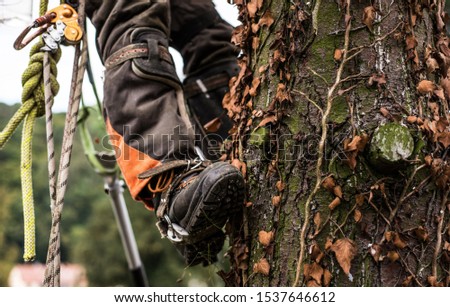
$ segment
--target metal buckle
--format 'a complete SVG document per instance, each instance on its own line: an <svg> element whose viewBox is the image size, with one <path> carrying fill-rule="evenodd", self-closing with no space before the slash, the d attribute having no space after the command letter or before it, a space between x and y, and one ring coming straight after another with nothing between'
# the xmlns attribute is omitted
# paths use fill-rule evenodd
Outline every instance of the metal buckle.
<svg viewBox="0 0 450 307"><path fill-rule="evenodd" d="M167 233L167 237L171 242L176 243L180 243L184 241L186 241L186 239L189 235L189 233L183 228L179 225L175 223L172 223L172 222L167 214L166 215L165 213L164 218L167 223L168 227Z"/></svg>
<svg viewBox="0 0 450 307"><path fill-rule="evenodd" d="M42 47L41 50L44 51L49 51L53 52L57 50L59 46L59 44L63 41L65 37L64 34L64 30L67 26L61 21L57 21L55 25L50 26L47 30L47 33L42 34L42 37L44 41L46 46Z"/></svg>

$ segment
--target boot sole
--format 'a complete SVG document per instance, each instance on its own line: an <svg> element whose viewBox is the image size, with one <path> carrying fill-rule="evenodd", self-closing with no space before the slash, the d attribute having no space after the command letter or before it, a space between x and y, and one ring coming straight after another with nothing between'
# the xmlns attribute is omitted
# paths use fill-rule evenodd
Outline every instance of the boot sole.
<svg viewBox="0 0 450 307"><path fill-rule="evenodd" d="M244 181L240 173L232 169L228 174L223 175L206 193L195 210L186 226L186 230L193 236L202 232L209 232L214 233L221 230L230 216L240 211L242 208L244 200Z"/></svg>
<svg viewBox="0 0 450 307"><path fill-rule="evenodd" d="M225 235L222 229L230 217L242 210L245 195L244 180L241 174L235 169L230 168L230 172L222 176L206 193L193 213L186 227L192 238L195 238L195 242L191 244L187 244L183 254L186 260L186 264L192 266L201 263L205 265L213 263L217 260L217 255L222 249L225 239ZM223 167L230 167L229 165Z"/></svg>

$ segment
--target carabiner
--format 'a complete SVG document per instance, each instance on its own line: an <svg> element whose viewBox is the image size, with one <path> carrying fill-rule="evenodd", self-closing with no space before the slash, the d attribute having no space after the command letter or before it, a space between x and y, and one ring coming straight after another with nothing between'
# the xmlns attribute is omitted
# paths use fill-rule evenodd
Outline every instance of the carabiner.
<svg viewBox="0 0 450 307"><path fill-rule="evenodd" d="M17 38L14 43L14 49L19 50L23 49L26 46L34 39L45 32L48 27L51 23L52 20L56 17L56 13L50 12L36 19L32 24L25 28ZM41 27L31 35L26 37L29 32L33 29Z"/></svg>

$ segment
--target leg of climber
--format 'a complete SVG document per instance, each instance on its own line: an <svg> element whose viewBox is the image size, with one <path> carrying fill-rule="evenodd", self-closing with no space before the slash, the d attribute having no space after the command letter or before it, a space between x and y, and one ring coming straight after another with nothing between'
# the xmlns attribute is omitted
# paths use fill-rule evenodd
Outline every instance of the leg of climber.
<svg viewBox="0 0 450 307"><path fill-rule="evenodd" d="M180 52L184 60L184 72L186 76L184 82L184 91L191 114L197 136L201 136L199 143L205 154L211 160L218 159L221 153L220 149L223 142L228 136L228 132L232 127L232 123L222 105L222 99L227 91L230 78L238 73L237 56L239 50L230 42L233 28L219 16L211 0L172 0L171 23L171 45Z"/></svg>
<svg viewBox="0 0 450 307"><path fill-rule="evenodd" d="M140 200L156 211L160 232L174 243L185 257L187 264L210 263L214 261L223 244L224 235L222 229L230 214L239 210L243 203L244 185L242 176L235 168L226 163L216 163L211 165L198 159L194 149L194 133L185 107L181 84L177 78L171 56L168 51L168 41L170 17L169 0L104 1L87 1L86 10L97 31L97 47L106 68L104 90L104 114L111 143L115 149L117 161L133 198Z"/></svg>

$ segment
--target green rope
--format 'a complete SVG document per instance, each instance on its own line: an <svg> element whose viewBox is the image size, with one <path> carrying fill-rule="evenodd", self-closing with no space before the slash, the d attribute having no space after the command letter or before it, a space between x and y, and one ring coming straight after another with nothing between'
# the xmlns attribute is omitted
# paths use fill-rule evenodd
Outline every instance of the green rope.
<svg viewBox="0 0 450 307"><path fill-rule="evenodd" d="M47 12L48 8L48 2L50 1L46 0L41 0L40 2L39 11L39 15L41 16L45 14ZM65 1L61 1L62 4Z"/></svg>
<svg viewBox="0 0 450 307"><path fill-rule="evenodd" d="M24 222L24 261L32 261L35 256L35 226L32 175L31 169L32 165L32 155L31 151L33 126L36 118L45 115L45 101L43 75L43 66L44 52L40 49L45 45L41 39L38 43L33 46L30 52L30 59L29 64L22 76L22 84L23 88L22 97L23 104L32 104L33 106L25 121L22 139L22 145L21 168ZM51 90L55 96L59 90L59 85L56 80L57 69L55 64L59 61L61 54L60 48L58 51L50 56L51 65Z"/></svg>
<svg viewBox="0 0 450 307"><path fill-rule="evenodd" d="M21 174L22 194L23 204L24 226L24 253L23 257L25 261L33 261L35 257L35 221L34 206L32 180L32 139L33 127L36 119L37 109L33 108L27 116L25 120L22 136L21 157Z"/></svg>
<svg viewBox="0 0 450 307"><path fill-rule="evenodd" d="M6 144L25 117L33 108L37 108L37 112L36 116L40 117L45 114L45 108L42 73L43 65L43 52L40 50L44 45L43 41L41 40L31 48L29 65L23 73L22 76L22 84L23 88L22 97L22 104L7 124L5 128L0 132L0 150ZM51 65L51 84L52 90L55 95L59 90L59 85L56 79L57 71L56 65L61 56L61 50L59 49L50 57Z"/></svg>

